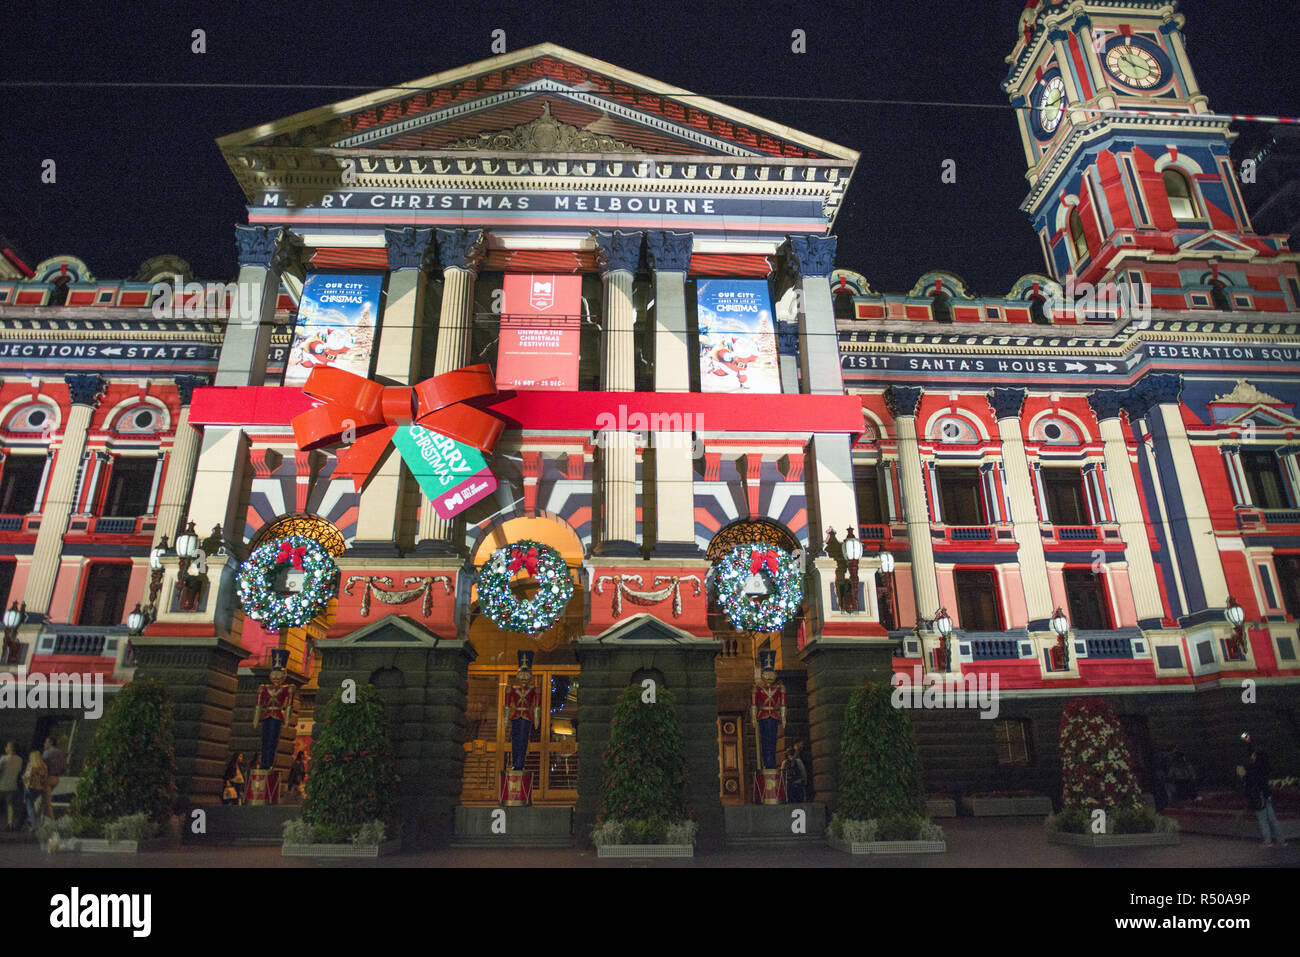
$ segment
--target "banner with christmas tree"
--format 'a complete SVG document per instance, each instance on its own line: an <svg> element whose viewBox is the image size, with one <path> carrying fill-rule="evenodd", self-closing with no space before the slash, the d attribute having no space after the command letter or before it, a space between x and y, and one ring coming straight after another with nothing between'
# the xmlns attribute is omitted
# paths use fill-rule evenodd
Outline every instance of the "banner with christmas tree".
<svg viewBox="0 0 1300 957"><path fill-rule="evenodd" d="M338 274L312 273L305 279L297 320L284 377L284 385L302 387L312 370L320 366L332 366L363 377L369 376L370 359L375 337L383 275L376 274Z"/></svg>
<svg viewBox="0 0 1300 957"><path fill-rule="evenodd" d="M701 392L708 393L781 393L777 343L768 283L762 280L703 280L697 284L697 308L699 323L700 369Z"/></svg>

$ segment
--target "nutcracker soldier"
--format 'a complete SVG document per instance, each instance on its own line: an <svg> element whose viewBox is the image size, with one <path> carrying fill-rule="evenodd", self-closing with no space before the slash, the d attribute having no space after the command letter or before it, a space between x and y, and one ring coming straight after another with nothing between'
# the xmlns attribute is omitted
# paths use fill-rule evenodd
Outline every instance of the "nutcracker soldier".
<svg viewBox="0 0 1300 957"><path fill-rule="evenodd" d="M532 775L524 770L528 745L533 728L540 723L541 696L533 681L532 673L533 651L522 650L518 652L519 667L506 693L503 717L510 727L511 743L511 767L502 774L501 801L504 806L524 806L531 803Z"/></svg>
<svg viewBox="0 0 1300 957"><path fill-rule="evenodd" d="M757 740L758 761L756 777L756 788L759 801L764 804L783 804L783 784L777 756L778 736L786 720L786 699L784 686L776 680L775 650L759 651L760 665L760 679L753 689L751 703L751 717L754 723Z"/></svg>
<svg viewBox="0 0 1300 957"><path fill-rule="evenodd" d="M290 652L285 649L271 649L270 684L261 685L258 692L253 722L254 729L260 727L262 735L259 767L251 772L248 789L250 805L279 804L279 776L275 764L282 726L291 719L294 700L294 687L286 683L286 669Z"/></svg>

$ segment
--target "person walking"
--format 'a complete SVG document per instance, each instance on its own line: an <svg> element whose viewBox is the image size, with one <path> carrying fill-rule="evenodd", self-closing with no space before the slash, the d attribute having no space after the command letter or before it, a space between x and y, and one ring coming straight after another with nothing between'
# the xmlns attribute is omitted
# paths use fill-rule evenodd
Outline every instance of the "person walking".
<svg viewBox="0 0 1300 957"><path fill-rule="evenodd" d="M288 779L288 790L291 795L299 794L305 781L306 769L305 752L298 750L289 770Z"/></svg>
<svg viewBox="0 0 1300 957"><path fill-rule="evenodd" d="M25 790L25 801L29 828L36 829L39 806L41 815L53 819L53 810L51 801L48 770L39 751L33 750L29 756L27 768L23 775Z"/></svg>
<svg viewBox="0 0 1300 957"><path fill-rule="evenodd" d="M1274 835L1278 846L1283 847L1287 846L1281 832L1280 824L1276 815L1265 766L1260 763L1258 750L1252 747L1249 753L1248 763L1245 767L1239 766L1237 770L1250 809L1255 812L1262 839L1262 847L1274 847Z"/></svg>
<svg viewBox="0 0 1300 957"><path fill-rule="evenodd" d="M17 742L10 741L5 744L4 756L0 758L0 792L6 807L6 830L13 831L17 825L15 823L16 812L20 804L19 785L23 768L22 759L18 753Z"/></svg>

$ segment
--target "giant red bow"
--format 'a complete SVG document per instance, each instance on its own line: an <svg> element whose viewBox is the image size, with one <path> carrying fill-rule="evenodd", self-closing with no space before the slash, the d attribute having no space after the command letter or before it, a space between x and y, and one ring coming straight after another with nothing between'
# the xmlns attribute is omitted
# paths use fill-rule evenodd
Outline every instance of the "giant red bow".
<svg viewBox="0 0 1300 957"><path fill-rule="evenodd" d="M778 554L777 550L773 549L765 552L757 551L752 552L751 559L751 574L756 574L766 565L772 574L776 574L778 570Z"/></svg>
<svg viewBox="0 0 1300 957"><path fill-rule="evenodd" d="M486 365L473 365L427 379L413 387L385 386L341 369L327 366L317 367L311 373L302 391L325 403L294 417L292 421L296 443L304 451L347 441L349 445L338 452L339 472L352 474L358 492L371 473L399 426L417 423L449 438L490 452L504 428L504 423L490 414L463 403L476 396L493 395L497 392L491 369Z"/></svg>
<svg viewBox="0 0 1300 957"><path fill-rule="evenodd" d="M288 541L281 541L275 564L279 565L290 561L294 567L300 570L303 570L303 561L306 551L306 546L293 547Z"/></svg>
<svg viewBox="0 0 1300 957"><path fill-rule="evenodd" d="M516 572L522 568L526 568L529 574L536 575L539 554L535 547L531 547L526 551L516 547L512 551L508 570L512 573Z"/></svg>

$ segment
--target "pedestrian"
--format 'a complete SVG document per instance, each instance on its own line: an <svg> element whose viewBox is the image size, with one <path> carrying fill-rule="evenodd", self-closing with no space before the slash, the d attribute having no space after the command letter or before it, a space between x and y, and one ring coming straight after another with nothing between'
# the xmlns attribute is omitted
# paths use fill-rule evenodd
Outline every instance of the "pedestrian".
<svg viewBox="0 0 1300 957"><path fill-rule="evenodd" d="M289 771L288 780L288 789L291 794L300 792L304 783L306 772L305 753L300 749L296 754Z"/></svg>
<svg viewBox="0 0 1300 957"><path fill-rule="evenodd" d="M5 746L4 756L0 758L0 795L5 803L6 813L6 829L12 831L17 826L15 822L16 812L20 805L19 785L23 766L22 758L18 753L18 744L10 740Z"/></svg>
<svg viewBox="0 0 1300 957"><path fill-rule="evenodd" d="M811 754L802 741L796 741L794 745L795 758L800 762L804 770L804 801L810 802L814 800L813 768Z"/></svg>
<svg viewBox="0 0 1300 957"><path fill-rule="evenodd" d="M1195 801L1197 797L1197 779L1195 769L1181 750L1175 750L1170 771L1176 797L1178 801Z"/></svg>
<svg viewBox="0 0 1300 957"><path fill-rule="evenodd" d="M244 784L244 779L242 767L244 757L242 753L235 753L228 761L223 776L222 804L236 805L241 803Z"/></svg>
<svg viewBox="0 0 1300 957"><path fill-rule="evenodd" d="M791 747L786 750L785 759L781 766L786 788L787 802L794 804L803 803L807 800L806 795L806 771L802 763L796 755L795 749Z"/></svg>
<svg viewBox="0 0 1300 957"><path fill-rule="evenodd" d="M60 780L67 772L67 760L65 752L58 747L56 738L52 735L45 739L42 759L46 766L49 778L49 787L51 794L57 787Z"/></svg>
<svg viewBox="0 0 1300 957"><path fill-rule="evenodd" d="M1286 847L1275 811L1271 790L1266 773L1259 760L1260 754L1256 749L1252 748L1249 755L1246 767L1238 766L1237 772L1250 808L1256 815L1262 838L1262 846L1269 847L1274 845L1274 834L1277 846Z"/></svg>
<svg viewBox="0 0 1300 957"><path fill-rule="evenodd" d="M25 801L29 828L36 829L39 806L41 815L53 819L53 810L50 798L49 775L40 751L33 750L29 756L27 768L23 775L25 790Z"/></svg>

